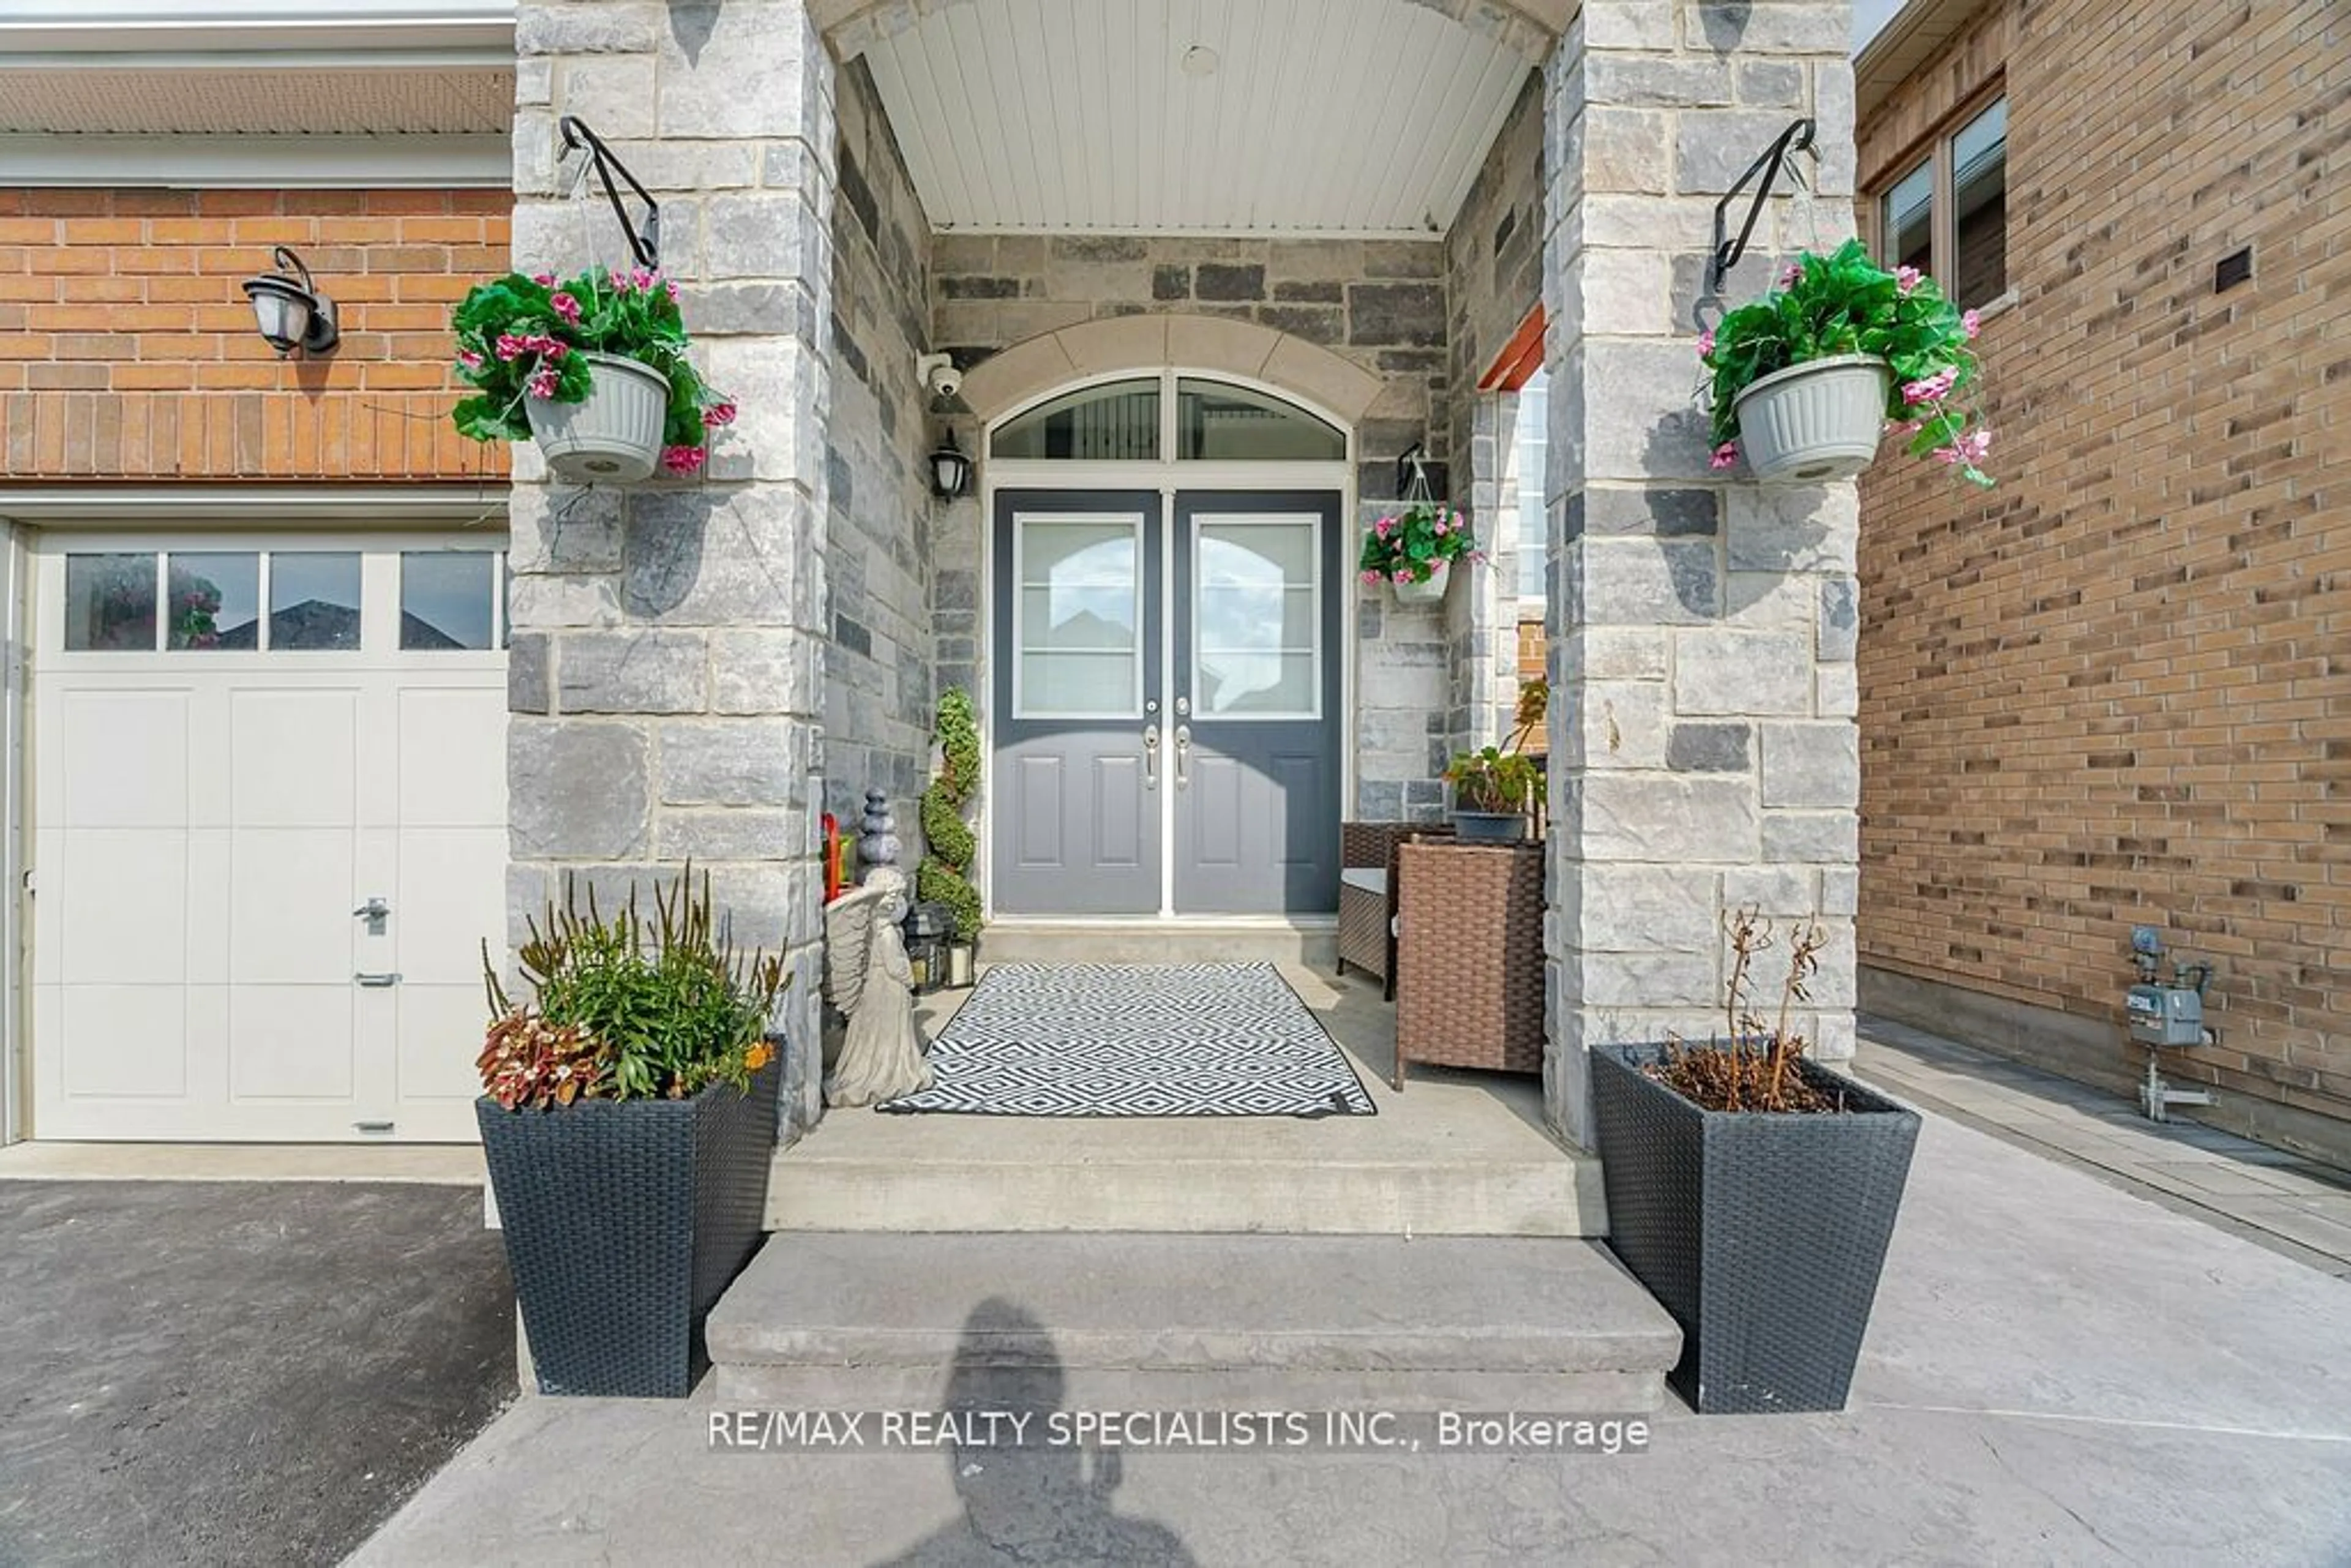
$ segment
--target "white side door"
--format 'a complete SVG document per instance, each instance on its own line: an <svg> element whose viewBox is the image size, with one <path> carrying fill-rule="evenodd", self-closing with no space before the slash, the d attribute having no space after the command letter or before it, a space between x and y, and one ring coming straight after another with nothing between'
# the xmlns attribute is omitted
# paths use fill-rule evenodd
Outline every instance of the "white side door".
<svg viewBox="0 0 2351 1568"><path fill-rule="evenodd" d="M477 939L502 934L505 802L501 558L481 539L57 535L44 539L37 559L34 670L33 1041L36 1135L49 1138L451 1140L471 1138L472 1061L480 1040Z"/></svg>

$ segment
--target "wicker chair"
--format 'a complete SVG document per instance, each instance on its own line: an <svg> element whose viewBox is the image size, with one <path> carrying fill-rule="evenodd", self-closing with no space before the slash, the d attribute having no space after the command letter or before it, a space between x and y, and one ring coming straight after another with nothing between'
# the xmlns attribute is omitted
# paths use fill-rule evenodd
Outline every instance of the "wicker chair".
<svg viewBox="0 0 2351 1568"><path fill-rule="evenodd" d="M1395 1086L1401 1091L1407 1062L1540 1074L1544 1049L1544 851L1538 841L1507 846L1405 842L1397 850L1397 937L1393 969L1397 1011Z"/></svg>
<svg viewBox="0 0 2351 1568"><path fill-rule="evenodd" d="M1382 982L1384 998L1395 995L1396 851L1410 839L1450 837L1450 824L1361 821L1342 823L1342 869L1338 919L1338 973L1343 976L1350 965Z"/></svg>

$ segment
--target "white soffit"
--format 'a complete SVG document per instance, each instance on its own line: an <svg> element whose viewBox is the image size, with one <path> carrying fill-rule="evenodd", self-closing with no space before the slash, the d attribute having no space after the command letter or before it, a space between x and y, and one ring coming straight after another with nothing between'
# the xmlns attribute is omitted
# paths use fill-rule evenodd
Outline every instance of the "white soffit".
<svg viewBox="0 0 2351 1568"><path fill-rule="evenodd" d="M0 53L60 55L92 53L141 56L165 63L194 53L383 49L425 52L450 62L492 63L511 58L515 0L0 0Z"/></svg>
<svg viewBox="0 0 2351 1568"><path fill-rule="evenodd" d="M1434 237L1448 228L1532 68L1518 50L1411 0L977 0L934 12L864 52L929 220L940 230Z"/></svg>

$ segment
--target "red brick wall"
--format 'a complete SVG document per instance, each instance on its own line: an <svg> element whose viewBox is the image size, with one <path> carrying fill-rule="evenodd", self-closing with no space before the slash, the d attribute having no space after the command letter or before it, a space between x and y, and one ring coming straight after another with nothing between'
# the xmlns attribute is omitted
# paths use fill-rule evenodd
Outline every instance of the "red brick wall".
<svg viewBox="0 0 2351 1568"><path fill-rule="evenodd" d="M449 308L478 277L507 269L511 194L505 191L208 191L0 190L0 449L7 479L237 480L450 479L504 475L505 452L464 440L451 427ZM241 280L272 268L271 248L292 246L340 310L341 344L324 359L280 361L257 333Z"/></svg>
<svg viewBox="0 0 2351 1568"><path fill-rule="evenodd" d="M2111 1069L2130 1067L2120 1028L2131 924L2161 925L2177 949L2219 963L2208 1016L2220 1044L2167 1062L2172 1076L2217 1083L2225 1097L2351 1118L2351 16L2325 0L2007 0L1862 127L1865 189L1899 174L1937 120L2004 66L2010 106L2008 268L2020 302L1989 320L1982 338L1999 489L1964 494L1937 467L1889 459L1864 479L1862 956L1865 963L2114 1024ZM2216 295L2213 264L2245 245L2255 248L2256 281Z"/></svg>

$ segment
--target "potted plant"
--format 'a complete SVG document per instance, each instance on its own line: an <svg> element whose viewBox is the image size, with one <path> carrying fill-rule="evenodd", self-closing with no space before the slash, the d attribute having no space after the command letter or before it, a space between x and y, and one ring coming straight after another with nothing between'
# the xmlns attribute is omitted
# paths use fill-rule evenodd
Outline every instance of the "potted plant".
<svg viewBox="0 0 2351 1568"><path fill-rule="evenodd" d="M1502 745L1456 755L1442 775L1455 795L1452 815L1458 840L1467 842L1508 843L1520 841L1526 834L1528 809L1543 779L1536 759L1522 753L1523 743L1546 719L1549 692L1548 680L1540 677L1521 684L1513 730Z"/></svg>
<svg viewBox="0 0 2351 1568"><path fill-rule="evenodd" d="M1842 1410L1846 1399L1918 1132L1917 1113L1808 1059L1788 1019L1791 1004L1802 1001L1824 937L1816 925L1794 926L1777 1021L1767 1028L1750 1005L1750 967L1773 938L1751 909L1727 917L1732 967L1725 997L1729 1038L1700 1046L1595 1045L1590 1053L1593 1100L1614 1252L1681 1325L1685 1343L1668 1380L1699 1413Z"/></svg>
<svg viewBox="0 0 2351 1568"><path fill-rule="evenodd" d="M634 483L662 469L674 476L693 475L705 461L711 431L732 422L736 405L706 386L686 356L689 341L678 309L676 284L653 270L590 270L559 283L552 273L509 275L475 286L453 312L458 375L477 391L458 402L453 415L460 433L481 441L536 439L556 477L573 483Z"/></svg>
<svg viewBox="0 0 2351 1568"><path fill-rule="evenodd" d="M604 915L592 896L548 909L517 956L532 998L510 1001L483 946L492 1017L478 1063L486 1091L476 1113L500 1222L539 1387L546 1394L684 1397L706 1361L702 1325L712 1305L758 1246L776 1130L780 1066L769 1020L789 980L778 957L737 954L715 924L707 873L696 886L690 867L654 896L654 918L641 920L634 889L622 910Z"/></svg>
<svg viewBox="0 0 2351 1568"><path fill-rule="evenodd" d="M1420 500L1376 521L1365 536L1358 564L1365 584L1392 583L1400 603L1431 603L1443 600L1452 561L1461 558L1482 559L1464 514L1441 508L1432 501Z"/></svg>
<svg viewBox="0 0 2351 1568"><path fill-rule="evenodd" d="M1807 252L1782 273L1777 288L1730 311L1698 340L1700 361L1708 376L1714 469L1729 468L1742 455L1755 476L1767 482L1808 484L1854 476L1874 462L1886 428L1900 428L1914 456L1934 455L1970 483L1989 486L1993 481L1980 467L1991 440L1977 411L1961 398L1976 382L1980 364L1970 344L1980 328L1976 311L1959 311L1932 279L1910 267L1884 269L1855 239L1826 257Z"/></svg>
<svg viewBox="0 0 2351 1568"><path fill-rule="evenodd" d="M947 947L948 983L959 988L972 984L982 917L982 900L967 876L977 854L977 840L962 814L977 791L981 765L981 748L971 696L961 688L948 688L938 701L935 738L939 750L938 772L919 800L919 818L927 851L916 873L916 897L948 908L953 917L952 939Z"/></svg>

